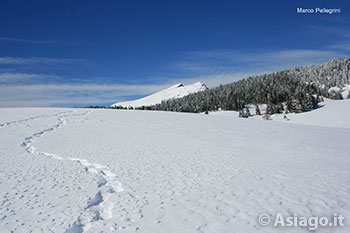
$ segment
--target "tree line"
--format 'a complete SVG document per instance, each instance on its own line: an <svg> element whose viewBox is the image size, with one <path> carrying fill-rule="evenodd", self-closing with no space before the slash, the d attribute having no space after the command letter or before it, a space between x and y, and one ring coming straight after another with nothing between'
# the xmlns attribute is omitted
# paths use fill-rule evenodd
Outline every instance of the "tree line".
<svg viewBox="0 0 350 233"><path fill-rule="evenodd" d="M306 67L298 67L273 73L250 77L231 83L176 99L171 99L163 101L159 104L152 106L144 106L136 109L139 109L185 112L191 112L196 113L221 110L231 110L240 111L241 116L246 117L248 104L256 105L256 111L259 115L258 105L263 104L267 105L266 111L270 114L279 113L285 110L295 113L309 111L318 107L318 103L322 101L322 97L334 99L343 99L342 95L340 91L343 86L350 83L350 59L338 58L321 65L314 65ZM340 87L339 91L330 88L332 87Z"/></svg>

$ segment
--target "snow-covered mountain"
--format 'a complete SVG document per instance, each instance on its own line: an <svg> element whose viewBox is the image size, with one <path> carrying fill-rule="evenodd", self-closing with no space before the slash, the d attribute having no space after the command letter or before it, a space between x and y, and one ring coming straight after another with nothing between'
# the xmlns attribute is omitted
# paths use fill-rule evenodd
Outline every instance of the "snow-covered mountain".
<svg viewBox="0 0 350 233"><path fill-rule="evenodd" d="M124 107L138 107L154 105L160 103L164 100L175 98L179 98L190 94L199 92L208 89L205 84L200 82L197 82L190 85L186 85L186 86L180 83L163 90L150 95L143 98L131 101L119 102L111 105L111 107L121 106Z"/></svg>

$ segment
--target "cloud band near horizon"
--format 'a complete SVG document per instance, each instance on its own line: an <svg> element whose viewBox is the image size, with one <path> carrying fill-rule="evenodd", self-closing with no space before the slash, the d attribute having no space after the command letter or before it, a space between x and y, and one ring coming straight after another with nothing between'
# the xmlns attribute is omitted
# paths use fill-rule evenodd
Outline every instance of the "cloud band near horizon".
<svg viewBox="0 0 350 233"><path fill-rule="evenodd" d="M315 64L326 62L332 58L348 56L350 54L345 50L338 51L334 49L318 50L312 50L301 49L297 50L286 50L256 53L246 53L238 51L231 51L225 50L190 52L184 55L182 61L171 66L169 70L174 70L181 74L178 78L157 77L151 78L145 83L139 83L135 80L131 80L127 83L122 84L118 83L105 83L97 78L86 78L82 77L74 78L69 78L54 74L36 73L6 72L0 73L0 85L2 97L0 101L0 107L36 107L97 105L107 105L115 102L129 100L144 96L166 88L176 83L181 83L188 84L200 81L204 83L209 87L213 87L242 79L247 77L294 67L295 66ZM75 59L55 58L43 58L35 57L29 58L7 57L0 57L0 65L26 66L54 64L58 64L65 65L74 63L81 64L86 60Z"/></svg>

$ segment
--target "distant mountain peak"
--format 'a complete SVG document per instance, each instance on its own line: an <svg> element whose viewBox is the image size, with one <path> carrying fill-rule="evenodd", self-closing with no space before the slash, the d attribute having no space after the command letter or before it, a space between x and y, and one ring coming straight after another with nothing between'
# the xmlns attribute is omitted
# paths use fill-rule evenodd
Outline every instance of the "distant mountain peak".
<svg viewBox="0 0 350 233"><path fill-rule="evenodd" d="M160 103L164 100L165 100L184 97L184 96L202 91L206 90L208 89L206 85L201 82L197 82L189 85L184 85L181 83L176 84L158 92L142 98L140 99L129 101L119 102L111 105L111 107L115 107L119 106L126 107L138 107L155 105Z"/></svg>
<svg viewBox="0 0 350 233"><path fill-rule="evenodd" d="M172 86L166 89L170 89L182 87L185 86L181 83L179 83L177 84Z"/></svg>

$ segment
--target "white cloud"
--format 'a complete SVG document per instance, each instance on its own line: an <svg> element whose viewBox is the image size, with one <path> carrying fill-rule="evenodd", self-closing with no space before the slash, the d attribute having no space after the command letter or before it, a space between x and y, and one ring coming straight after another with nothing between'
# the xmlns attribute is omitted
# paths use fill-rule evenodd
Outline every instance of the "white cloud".
<svg viewBox="0 0 350 233"><path fill-rule="evenodd" d="M329 47L329 48L334 49L338 49L344 51L348 51L348 55L350 55L349 53L350 49L350 41L345 41L345 42L334 44L330 46Z"/></svg>
<svg viewBox="0 0 350 233"><path fill-rule="evenodd" d="M0 107L26 107L30 106L34 107L39 106L45 107L49 106L66 105L75 106L82 105L105 104L117 102L120 100L124 100L125 96L133 96L146 95L168 87L168 85L122 85L114 84L116 85L93 84L38 84L28 84L24 85L0 85L2 96L0 100Z"/></svg>
<svg viewBox="0 0 350 233"><path fill-rule="evenodd" d="M282 63L285 62L298 63L302 62L306 62L311 63L318 62L321 60L327 60L333 58L342 56L344 54L337 51L317 50L313 50L302 49L298 50L285 50L281 51L262 54L262 58L260 55L260 59L266 59L266 62L270 62L273 61Z"/></svg>
<svg viewBox="0 0 350 233"><path fill-rule="evenodd" d="M110 91L127 92L134 95L137 94L142 94L154 91L167 87L167 85L127 85L123 84L119 85L117 84L113 85L95 84L74 84L76 85L68 84L37 84L35 85L10 85L12 86L1 85L1 87L5 87L10 90L15 91L24 91L28 90L35 91L76 91L74 92L83 91Z"/></svg>
<svg viewBox="0 0 350 233"><path fill-rule="evenodd" d="M0 41L4 41L15 42L21 43L36 44L59 44L64 43L63 41L53 40L31 40L18 38L8 37L0 37Z"/></svg>
<svg viewBox="0 0 350 233"><path fill-rule="evenodd" d="M235 80L240 79L237 77L244 77L276 71L291 68L297 66L305 66L313 64L320 64L328 61L333 58L342 57L346 57L347 53L342 50L328 49L323 50L305 49L283 50L278 51L250 52L223 50L202 51L192 52L185 54L182 62L173 65L173 68L183 72L190 77L216 77L212 79L208 78L209 82L216 83L218 86L220 83L213 82L213 80L223 80L225 84L226 81L231 79Z"/></svg>
<svg viewBox="0 0 350 233"><path fill-rule="evenodd" d="M0 57L0 64L3 65L26 65L45 64L64 64L83 64L87 63L87 61L83 59L60 58L37 57L25 57L27 58L21 57Z"/></svg>
<svg viewBox="0 0 350 233"><path fill-rule="evenodd" d="M37 81L49 78L55 78L58 76L44 74L40 74L22 73L16 73L6 72L0 74L0 83L7 84L14 84L20 82Z"/></svg>
<svg viewBox="0 0 350 233"><path fill-rule="evenodd" d="M116 102L127 97L145 95L158 91L167 87L173 83L159 84L151 84L147 85L141 84L107 84L95 82L90 79L69 78L68 82L66 77L44 74L20 73L15 73L7 72L5 73L0 73L0 86L1 92L0 107L40 106L51 106L61 104L68 104L75 105L101 103L99 104L104 104Z"/></svg>
<svg viewBox="0 0 350 233"><path fill-rule="evenodd" d="M268 64L272 63L279 64L296 64L301 62L299 61L311 63L318 62L321 60L329 59L342 56L345 54L339 51L327 50L298 49L293 50L285 50L266 52L246 52L238 51L222 50L218 50L202 52L192 52L188 53L185 57L193 61L206 62L210 63L216 60L222 62L230 63L235 66L234 62L245 63L249 63L249 65L253 65L256 63L261 63Z"/></svg>

